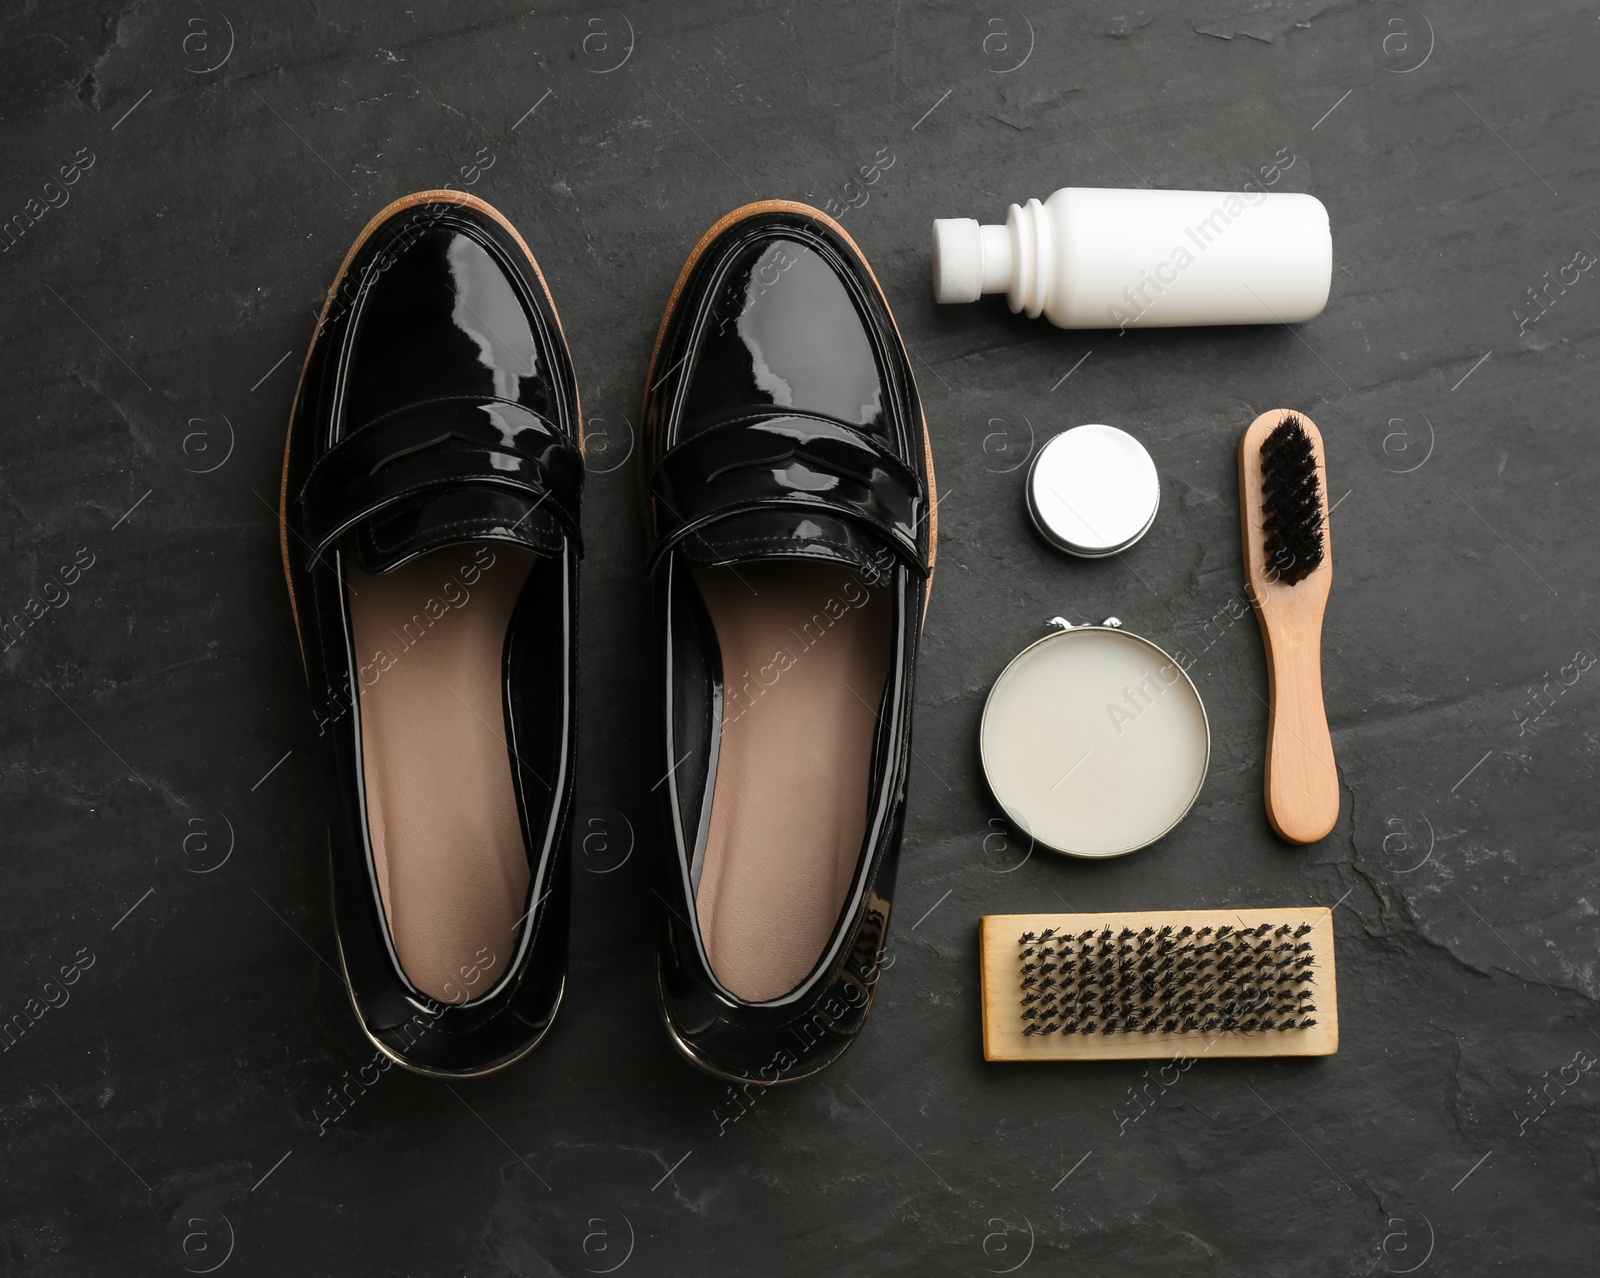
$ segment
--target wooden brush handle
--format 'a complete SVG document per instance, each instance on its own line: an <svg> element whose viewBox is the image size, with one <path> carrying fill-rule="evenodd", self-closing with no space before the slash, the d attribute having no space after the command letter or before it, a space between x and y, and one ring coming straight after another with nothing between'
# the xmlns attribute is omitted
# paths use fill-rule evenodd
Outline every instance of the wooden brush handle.
<svg viewBox="0 0 1600 1278"><path fill-rule="evenodd" d="M1266 810L1272 826L1282 838L1295 843L1312 843L1324 838L1338 821L1340 790L1323 699L1321 671L1321 632L1332 572L1331 530L1327 528L1328 504L1325 456L1320 432L1305 414L1296 413L1311 440L1321 480L1322 519L1327 540L1321 565L1291 586L1268 568L1265 544L1260 450L1262 442L1291 412L1278 408L1259 415L1241 439L1239 461L1242 539L1245 569L1251 600L1263 634L1271 693L1265 784Z"/></svg>
<svg viewBox="0 0 1600 1278"><path fill-rule="evenodd" d="M1322 691L1320 631L1296 633L1294 642L1274 644L1268 636L1267 655L1271 693L1265 781L1267 814L1273 827L1285 840L1301 844L1319 841L1333 829L1340 813L1341 797Z"/></svg>

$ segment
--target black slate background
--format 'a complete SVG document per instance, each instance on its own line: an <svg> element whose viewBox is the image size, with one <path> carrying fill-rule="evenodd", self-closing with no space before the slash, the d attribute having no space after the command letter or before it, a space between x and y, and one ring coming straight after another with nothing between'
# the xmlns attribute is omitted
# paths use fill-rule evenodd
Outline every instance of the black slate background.
<svg viewBox="0 0 1600 1278"><path fill-rule="evenodd" d="M0 261L0 604L45 611L2 655L0 1019L31 1026L0 1055L0 1268L15 1274L939 1274L1022 1273L1308 1275L1594 1272L1600 1076L1571 1063L1597 1053L1596 672L1555 687L1596 651L1594 403L1600 279L1529 298L1582 250L1600 253L1593 6L1463 0L1413 13L1384 4L1273 0L1122 5L637 4L600 13L491 4L162 3L28 5L0 19L0 216L12 218L84 147L94 164ZM334 974L309 716L279 567L274 510L284 424L316 307L356 231L392 197L449 182L491 199L523 229L550 280L573 347L597 453L586 500L580 797L595 836L581 860L568 999L550 1040L522 1066L454 1088L390 1070L339 1116L328 1095L371 1059ZM918 362L943 491L939 572L922 659L913 797L889 968L869 1033L835 1070L796 1088L743 1098L678 1061L652 1007L652 684L631 433L654 328L684 254L716 216L756 196L854 203L842 220L874 262ZM1131 1122L1144 1065L985 1066L978 1042L975 921L989 911L1336 905L1343 1046L1330 1060L1202 1061ZM1313 191L1331 210L1337 274L1326 314L1301 328L1067 333L984 304L935 308L926 246L932 216L1003 217L1005 205L1069 184L1236 189L1288 150L1278 189ZM1125 624L1191 654L1214 729L1212 773L1193 815L1159 846L1104 866L1027 853L999 824L976 761L976 724L991 680L1052 614ZM1260 801L1266 682L1255 622L1226 619L1240 590L1235 443L1258 410L1304 409L1328 440L1336 570L1324 667L1345 808L1322 845L1292 850L1271 836ZM1016 470L1036 440L1088 420L1135 430L1157 457L1166 497L1151 535L1119 561L1065 562L1029 531ZM36 1023L52 973L84 952L93 962Z"/></svg>

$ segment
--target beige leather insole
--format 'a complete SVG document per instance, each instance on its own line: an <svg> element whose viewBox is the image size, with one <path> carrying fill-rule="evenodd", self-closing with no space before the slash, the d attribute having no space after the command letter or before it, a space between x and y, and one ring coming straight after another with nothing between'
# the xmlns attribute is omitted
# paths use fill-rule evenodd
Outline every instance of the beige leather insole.
<svg viewBox="0 0 1600 1278"><path fill-rule="evenodd" d="M751 1002L775 999L793 990L815 966L837 922L862 851L867 819L872 746L889 670L893 608L888 593L842 565L787 560L692 571L718 635L726 698L707 843L696 901L701 933L714 974L731 992Z"/></svg>
<svg viewBox="0 0 1600 1278"><path fill-rule="evenodd" d="M346 572L358 673L367 809L382 899L400 965L417 988L447 1002L465 1002L486 992L504 970L516 943L529 883L529 869L514 795L503 708L503 651L510 617L533 563L532 552L500 543L476 543L430 552L387 574L370 575L351 564Z"/></svg>

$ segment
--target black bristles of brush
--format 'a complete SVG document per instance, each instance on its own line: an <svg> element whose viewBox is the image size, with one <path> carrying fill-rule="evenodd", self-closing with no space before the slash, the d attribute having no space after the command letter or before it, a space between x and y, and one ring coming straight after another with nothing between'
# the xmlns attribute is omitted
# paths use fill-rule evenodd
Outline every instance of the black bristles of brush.
<svg viewBox="0 0 1600 1278"><path fill-rule="evenodd" d="M1293 585L1308 577L1323 561L1325 550L1321 488L1314 448L1301 420L1291 413L1267 435L1261 446L1263 529L1267 571L1284 584Z"/></svg>
<svg viewBox="0 0 1600 1278"><path fill-rule="evenodd" d="M1302 940L1313 927L1263 924L1254 927L1110 929L1088 929L1076 935L1051 930L1023 933L1018 941L1023 1035L1246 1032L1280 1032L1313 1027L1316 958L1311 943Z"/></svg>

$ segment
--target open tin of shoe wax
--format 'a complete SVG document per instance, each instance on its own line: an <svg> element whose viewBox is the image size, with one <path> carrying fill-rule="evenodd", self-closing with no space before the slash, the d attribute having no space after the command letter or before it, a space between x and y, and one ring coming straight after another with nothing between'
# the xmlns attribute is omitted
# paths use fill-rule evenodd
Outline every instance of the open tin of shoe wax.
<svg viewBox="0 0 1600 1278"><path fill-rule="evenodd" d="M983 765L990 789L1011 822L1043 846L1069 855L1094 858L1121 856L1157 841L1183 820L1200 794L1210 761L1209 721L1195 685L1171 656L1150 641L1122 630L1114 617L1103 625L1074 627L1058 618L1053 622L1066 628L1039 640L1014 657L995 682L986 703L979 735Z"/></svg>
<svg viewBox="0 0 1600 1278"><path fill-rule="evenodd" d="M1104 424L1085 424L1062 432L1049 439L1030 464L1026 487L1028 510L1037 529L1053 546L1077 557L1098 558L1118 554L1142 538L1154 522L1160 501L1160 483L1154 461L1141 443L1129 433Z"/></svg>

